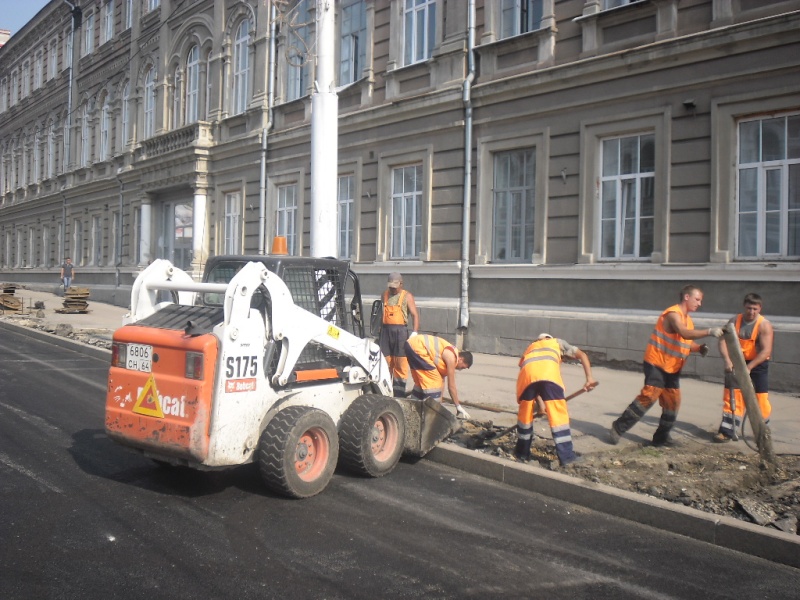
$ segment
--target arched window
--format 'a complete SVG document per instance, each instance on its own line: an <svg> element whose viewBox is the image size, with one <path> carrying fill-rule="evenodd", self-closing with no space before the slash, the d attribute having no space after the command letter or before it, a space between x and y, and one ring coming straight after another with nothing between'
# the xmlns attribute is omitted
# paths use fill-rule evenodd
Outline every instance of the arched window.
<svg viewBox="0 0 800 600"><path fill-rule="evenodd" d="M155 109L156 101L155 96L156 92L155 85L155 79L156 75L154 67L150 67L145 76L144 95L144 127L143 136L145 139L153 136L155 132Z"/></svg>
<svg viewBox="0 0 800 600"><path fill-rule="evenodd" d="M172 102L172 108L169 120L169 128L174 129L182 125L181 110L182 87L181 72L179 65L174 69L173 79Z"/></svg>
<svg viewBox="0 0 800 600"><path fill-rule="evenodd" d="M51 121L47 129L47 147L46 156L45 175L48 179L53 177L55 172L55 123Z"/></svg>
<svg viewBox="0 0 800 600"><path fill-rule="evenodd" d="M240 24L236 32L233 53L233 103L231 108L232 114L239 114L245 111L247 107L248 95L249 61L249 22L246 18Z"/></svg>
<svg viewBox="0 0 800 600"><path fill-rule="evenodd" d="M33 161L32 184L41 181L41 131L37 128L34 135L33 157Z"/></svg>
<svg viewBox="0 0 800 600"><path fill-rule="evenodd" d="M120 137L123 151L129 140L129 106L130 86L130 82L126 82L122 94L121 119L121 133Z"/></svg>
<svg viewBox="0 0 800 600"><path fill-rule="evenodd" d="M185 123L192 123L198 121L199 97L199 68L200 54L199 47L195 45L189 51L187 56L185 88L186 86Z"/></svg>
<svg viewBox="0 0 800 600"><path fill-rule="evenodd" d="M111 109L109 101L109 94L105 94L101 111L100 126L99 155L99 160L106 160L110 154L111 113Z"/></svg>
<svg viewBox="0 0 800 600"><path fill-rule="evenodd" d="M85 103L82 108L80 114L80 166L85 167L89 165L90 151L90 133L89 110L88 103Z"/></svg>

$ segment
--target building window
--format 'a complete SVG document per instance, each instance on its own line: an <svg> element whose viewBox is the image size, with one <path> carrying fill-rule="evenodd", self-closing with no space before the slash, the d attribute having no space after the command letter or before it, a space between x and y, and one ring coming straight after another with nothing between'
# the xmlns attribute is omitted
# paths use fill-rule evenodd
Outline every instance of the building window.
<svg viewBox="0 0 800 600"><path fill-rule="evenodd" d="M349 259L353 254L354 210L354 176L351 174L338 177L337 211L338 253L339 258Z"/></svg>
<svg viewBox="0 0 800 600"><path fill-rule="evenodd" d="M248 95L249 61L249 21L245 19L238 27L236 33L233 52L233 99L232 114L238 114L242 113L247 109Z"/></svg>
<svg viewBox="0 0 800 600"><path fill-rule="evenodd" d="M156 95L155 79L156 75L154 66L147 71L145 78L144 95L144 139L151 137L155 134L155 115Z"/></svg>
<svg viewBox="0 0 800 600"><path fill-rule="evenodd" d="M130 82L126 82L122 94L121 119L121 134L122 149L123 151L128 142L129 138L129 108L130 86Z"/></svg>
<svg viewBox="0 0 800 600"><path fill-rule="evenodd" d="M45 172L48 179L53 177L55 173L55 149L56 145L55 138L55 124L51 122L48 128L47 139L47 147Z"/></svg>
<svg viewBox="0 0 800 600"><path fill-rule="evenodd" d="M8 87L7 79L3 79L0 83L0 112L5 112L8 107L7 103Z"/></svg>
<svg viewBox="0 0 800 600"><path fill-rule="evenodd" d="M90 130L89 109L88 104L84 104L81 110L80 117L80 131L81 135L80 146L80 166L84 167L88 166L90 157L90 148L91 144L90 137Z"/></svg>
<svg viewBox="0 0 800 600"><path fill-rule="evenodd" d="M15 267L19 268L24 266L24 256L23 252L24 246L24 237L21 229L17 229L15 233L16 233L16 248Z"/></svg>
<svg viewBox="0 0 800 600"><path fill-rule="evenodd" d="M43 50L39 50L41 51L37 52L36 59L34 77L34 90L39 89L43 85L44 71L44 55Z"/></svg>
<svg viewBox="0 0 800 600"><path fill-rule="evenodd" d="M169 116L169 129L174 129L180 126L183 122L181 118L182 79L180 67L176 67L173 77L172 104L172 110Z"/></svg>
<svg viewBox="0 0 800 600"><path fill-rule="evenodd" d="M94 38L94 12L90 12L84 16L83 27L83 51L82 56L85 56L93 52Z"/></svg>
<svg viewBox="0 0 800 600"><path fill-rule="evenodd" d="M74 264L80 266L85 264L84 257L83 223L79 219L75 219L73 227L73 250L72 255Z"/></svg>
<svg viewBox="0 0 800 600"><path fill-rule="evenodd" d="M34 135L33 156L32 181L34 183L41 181L41 154L42 150L41 145L41 132L37 129Z"/></svg>
<svg viewBox="0 0 800 600"><path fill-rule="evenodd" d="M241 205L241 194L238 192L225 194L225 201L223 254L238 254L242 253L241 238L242 214Z"/></svg>
<svg viewBox="0 0 800 600"><path fill-rule="evenodd" d="M534 148L495 153L494 159L492 260L498 262L531 262L534 250L535 214L535 173L536 165Z"/></svg>
<svg viewBox="0 0 800 600"><path fill-rule="evenodd" d="M19 86L18 77L18 73L15 71L12 74L11 81L10 106L14 106L18 101L18 84Z"/></svg>
<svg viewBox="0 0 800 600"><path fill-rule="evenodd" d="M295 9L294 25L290 27L287 42L288 47L287 56L287 84L286 97L289 102L305 96L309 83L309 33L310 18L308 8L308 0L298 0Z"/></svg>
<svg viewBox="0 0 800 600"><path fill-rule="evenodd" d="M102 43L112 40L114 35L114 0L107 0L103 6L102 17L103 21L102 28L103 33L102 38Z"/></svg>
<svg viewBox="0 0 800 600"><path fill-rule="evenodd" d="M339 85L346 85L357 81L361 76L366 57L366 13L364 0L344 0L341 9Z"/></svg>
<svg viewBox="0 0 800 600"><path fill-rule="evenodd" d="M36 241L35 227L28 227L28 259L25 265L29 267L34 267L36 263L35 251Z"/></svg>
<svg viewBox="0 0 800 600"><path fill-rule="evenodd" d="M603 0L603 9L605 10L629 4L630 4L639 0Z"/></svg>
<svg viewBox="0 0 800 600"><path fill-rule="evenodd" d="M123 0L123 29L126 30L132 27L133 13L133 0Z"/></svg>
<svg viewBox="0 0 800 600"><path fill-rule="evenodd" d="M744 121L738 124L737 207L737 232L736 255L740 258L797 258L800 254L800 113L782 116Z"/></svg>
<svg viewBox="0 0 800 600"><path fill-rule="evenodd" d="M391 258L416 258L421 251L422 231L422 215L423 173L422 164L393 168L392 191L392 214L391 219L392 227Z"/></svg>
<svg viewBox="0 0 800 600"><path fill-rule="evenodd" d="M102 265L102 233L101 220L99 216L92 216L92 253L91 264L97 266Z"/></svg>
<svg viewBox="0 0 800 600"><path fill-rule="evenodd" d="M134 263L138 265L143 263L143 250L141 242L142 229L141 218L141 207L135 207L133 211L133 238L132 242Z"/></svg>
<svg viewBox="0 0 800 600"><path fill-rule="evenodd" d="M543 10L543 0L502 0L501 13L501 37L506 38L540 29Z"/></svg>
<svg viewBox="0 0 800 600"><path fill-rule="evenodd" d="M146 0L147 6L147 11L149 12L154 10L160 6L160 0Z"/></svg>
<svg viewBox="0 0 800 600"><path fill-rule="evenodd" d="M111 108L109 102L109 96L107 93L102 106L100 122L99 158L101 161L106 160L110 154L110 144L109 142L111 130Z"/></svg>
<svg viewBox="0 0 800 600"><path fill-rule="evenodd" d="M276 235L285 237L287 241L287 247L289 255L295 255L299 254L297 246L297 214L298 210L297 199L297 184L278 186L278 199L276 215Z"/></svg>
<svg viewBox="0 0 800 600"><path fill-rule="evenodd" d="M408 65L425 60L431 57L435 41L436 23L436 0L405 0L404 15L404 64Z"/></svg>
<svg viewBox="0 0 800 600"><path fill-rule="evenodd" d="M42 230L42 251L40 263L41 267L50 267L50 256L51 252L50 243L50 229L48 226L44 226Z"/></svg>
<svg viewBox="0 0 800 600"><path fill-rule="evenodd" d="M22 70L22 75L21 84L22 88L21 93L21 98L27 97L30 93L30 63L26 61L23 65Z"/></svg>
<svg viewBox="0 0 800 600"><path fill-rule="evenodd" d="M50 44L48 54L48 79L54 79L57 74L57 49L58 45L57 40L53 40Z"/></svg>
<svg viewBox="0 0 800 600"><path fill-rule="evenodd" d="M655 138L653 134L607 139L602 142L602 167L600 197L600 258L649 258L654 250L655 186Z"/></svg>
<svg viewBox="0 0 800 600"><path fill-rule="evenodd" d="M186 90L186 96L185 119L186 123L195 123L198 119L199 97L199 66L200 54L199 47L195 45L190 50L187 57L186 76L186 80L185 84Z"/></svg>
<svg viewBox="0 0 800 600"><path fill-rule="evenodd" d="M119 257L120 259L120 249L119 247L121 239L119 236L120 230L120 213L115 211L112 214L111 242L110 249L111 258L109 264L117 265L120 264Z"/></svg>

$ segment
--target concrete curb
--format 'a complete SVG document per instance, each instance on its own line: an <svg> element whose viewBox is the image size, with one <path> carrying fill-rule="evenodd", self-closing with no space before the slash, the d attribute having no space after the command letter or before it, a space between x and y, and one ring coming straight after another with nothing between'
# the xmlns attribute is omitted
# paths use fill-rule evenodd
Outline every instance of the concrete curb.
<svg viewBox="0 0 800 600"><path fill-rule="evenodd" d="M723 516L718 516L658 499L594 483L537 467L515 463L503 459L450 444L442 444L433 449L425 459L515 487L572 503L615 516L793 567L800 568L800 537Z"/></svg>
<svg viewBox="0 0 800 600"><path fill-rule="evenodd" d="M0 329L6 329L27 335L36 339L50 343L56 346L73 350L78 351L96 358L110 362L111 354L110 350L86 344L76 340L29 327L19 325L6 321L0 321Z"/></svg>

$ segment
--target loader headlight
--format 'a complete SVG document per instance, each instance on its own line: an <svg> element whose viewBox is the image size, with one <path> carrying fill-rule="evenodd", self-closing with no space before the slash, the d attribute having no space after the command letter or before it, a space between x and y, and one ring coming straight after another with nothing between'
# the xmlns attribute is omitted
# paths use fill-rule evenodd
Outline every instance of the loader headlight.
<svg viewBox="0 0 800 600"><path fill-rule="evenodd" d="M189 379L202 380L204 375L203 360L204 356L203 353L197 352L187 352L186 355L185 378Z"/></svg>

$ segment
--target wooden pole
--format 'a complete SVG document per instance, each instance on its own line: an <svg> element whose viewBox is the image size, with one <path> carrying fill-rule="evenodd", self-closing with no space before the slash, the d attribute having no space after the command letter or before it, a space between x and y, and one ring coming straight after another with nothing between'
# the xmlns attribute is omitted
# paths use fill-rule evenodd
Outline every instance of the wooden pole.
<svg viewBox="0 0 800 600"><path fill-rule="evenodd" d="M773 449L770 429L765 425L745 360L734 324L729 322L724 328L724 338L734 370L733 374L744 399L748 418L755 438L760 456L772 468L777 467L775 454ZM735 415L734 415L733 423L735 427Z"/></svg>

